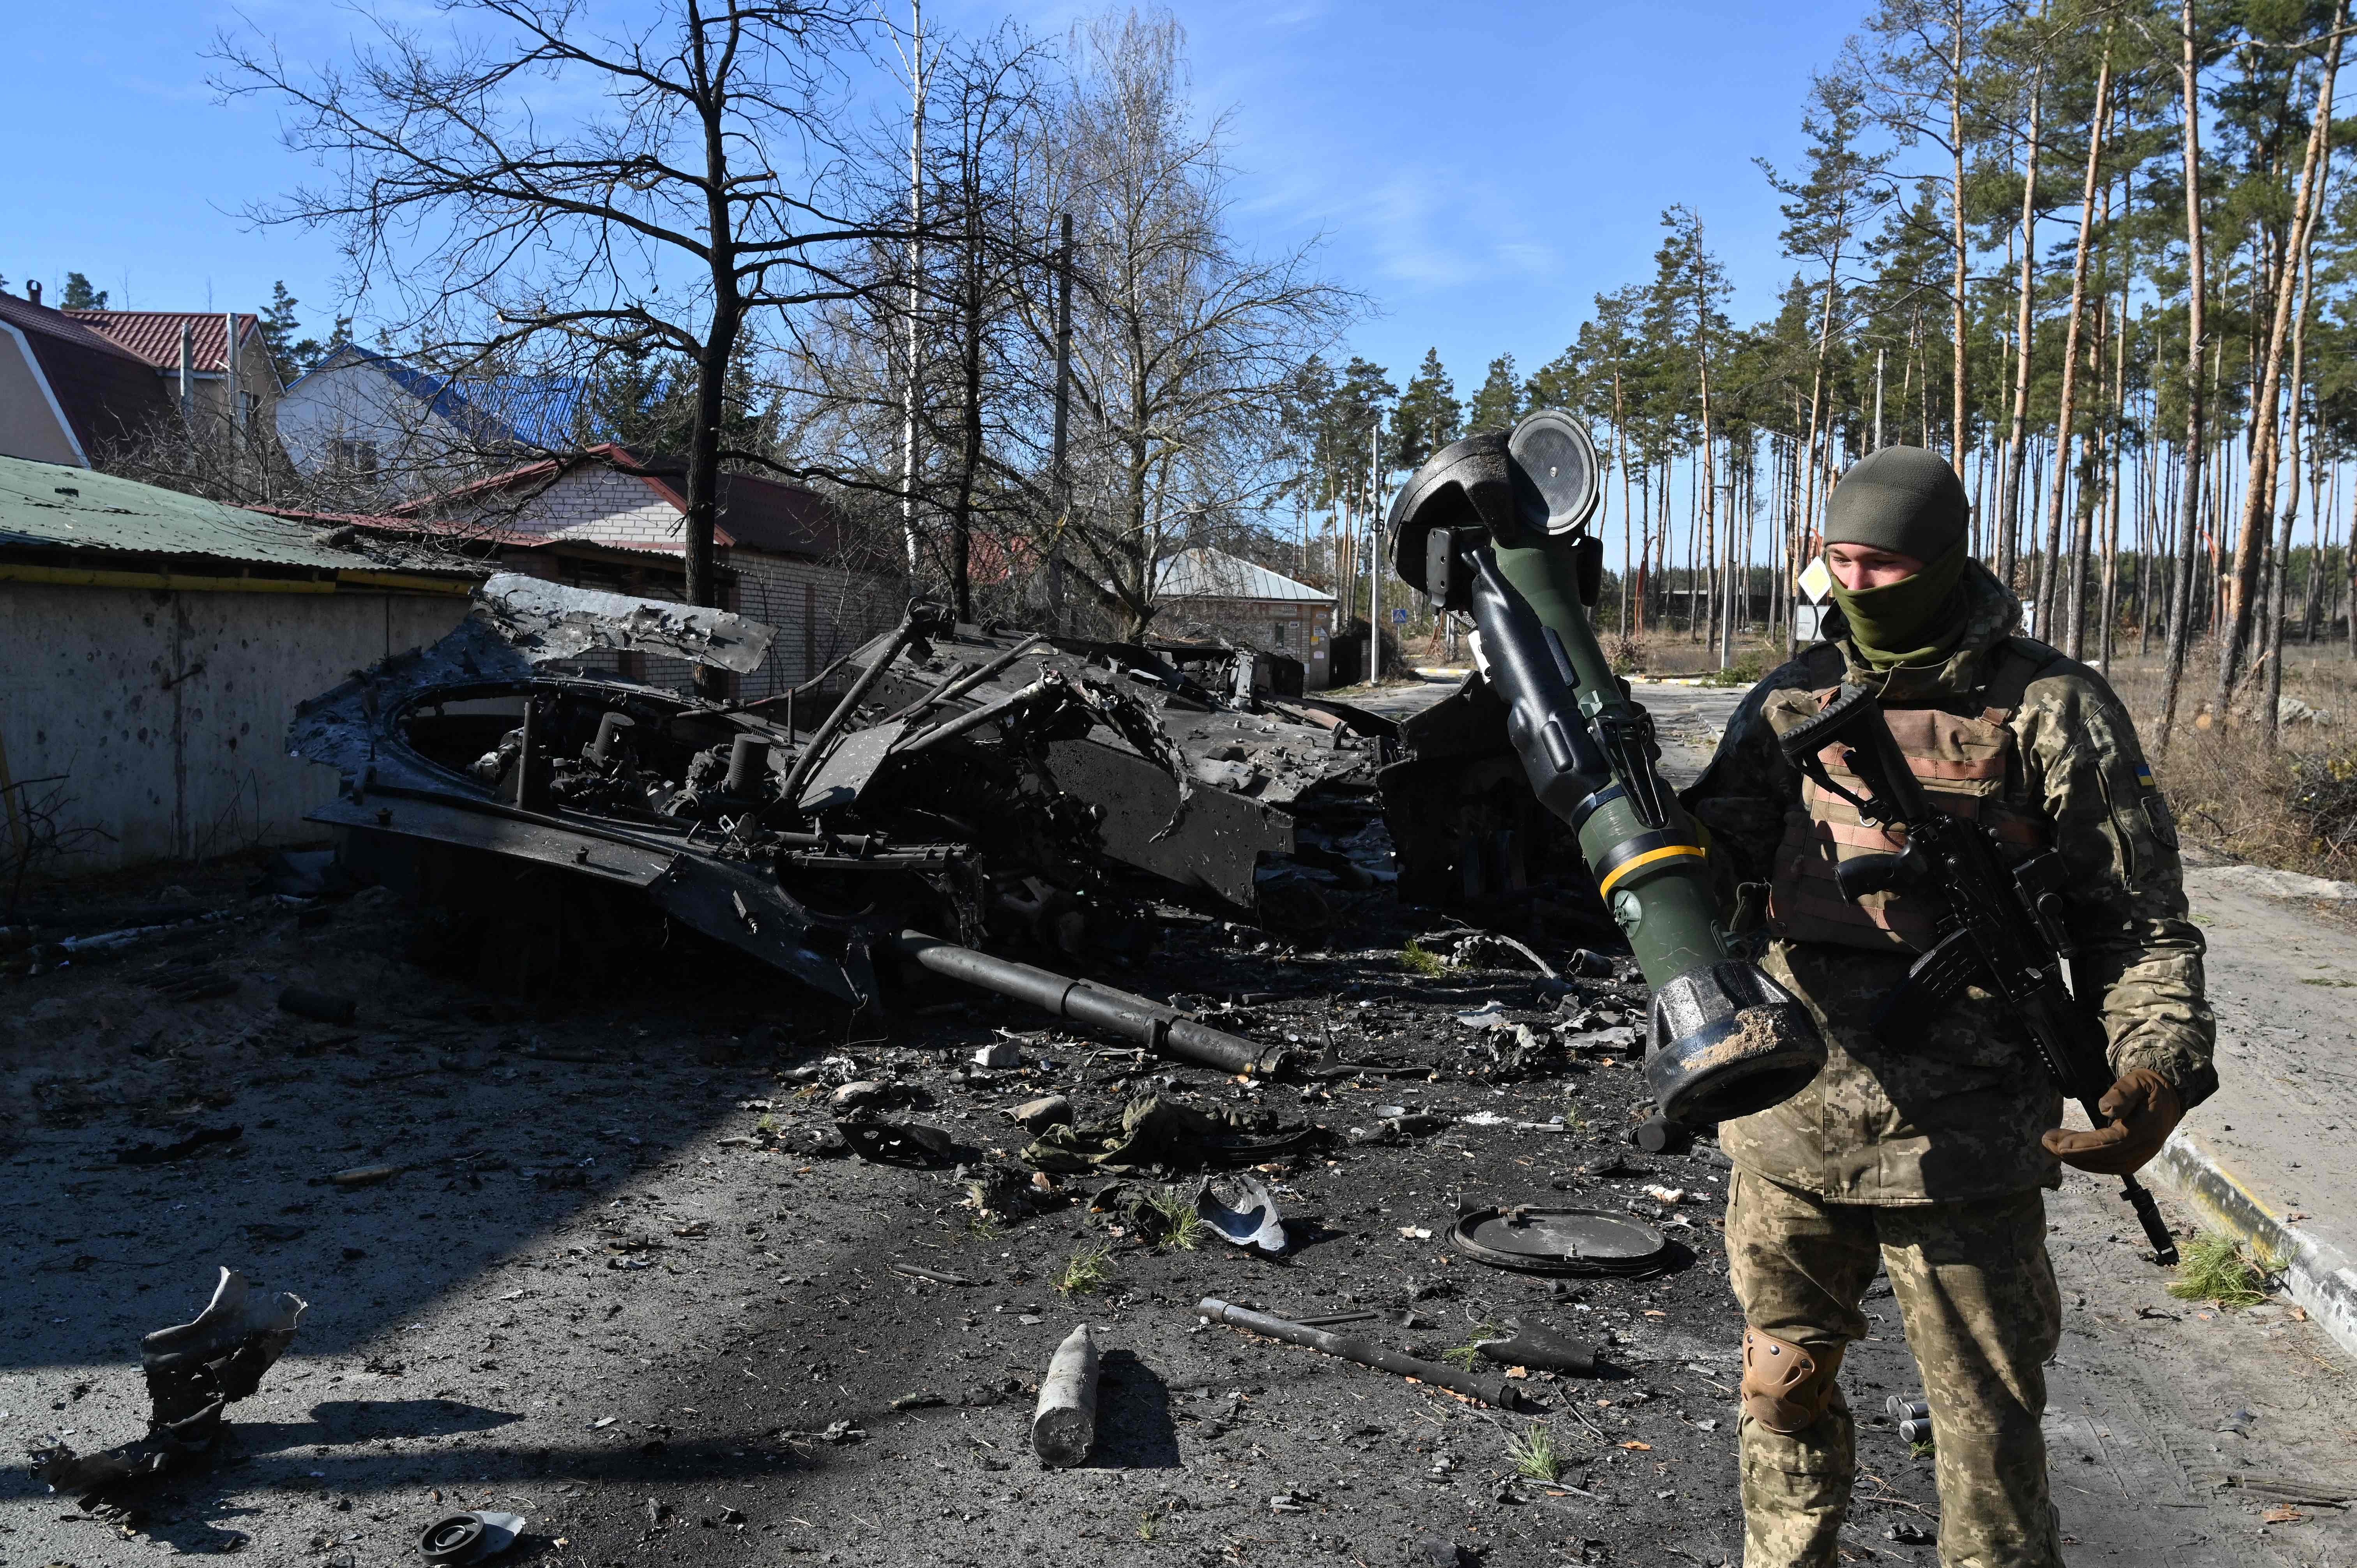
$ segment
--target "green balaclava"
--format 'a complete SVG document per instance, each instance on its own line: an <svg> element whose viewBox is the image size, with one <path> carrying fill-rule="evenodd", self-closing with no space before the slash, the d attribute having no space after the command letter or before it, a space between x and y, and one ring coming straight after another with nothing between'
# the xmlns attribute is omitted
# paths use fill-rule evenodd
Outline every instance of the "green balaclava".
<svg viewBox="0 0 2357 1568"><path fill-rule="evenodd" d="M1824 544L1849 543L1914 557L1925 563L1921 571L1879 588L1854 591L1835 585L1831 592L1849 625L1852 640L1868 663L1878 670L1937 664L1953 653L1964 636L1964 618L1950 611L1967 557L1967 500L1961 482L1948 462L1922 448L1890 446L1870 455L1849 469L1828 498Z"/></svg>

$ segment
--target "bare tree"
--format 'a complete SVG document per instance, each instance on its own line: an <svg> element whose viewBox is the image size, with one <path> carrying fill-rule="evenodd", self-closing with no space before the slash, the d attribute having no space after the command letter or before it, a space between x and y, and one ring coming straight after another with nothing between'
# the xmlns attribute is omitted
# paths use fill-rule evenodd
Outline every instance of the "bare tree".
<svg viewBox="0 0 2357 1568"><path fill-rule="evenodd" d="M851 0L666 0L642 26L600 27L570 0L452 0L446 13L479 24L437 48L383 12L363 14L377 36L344 66L300 70L266 42L225 37L216 86L290 104L286 145L328 166L328 181L251 210L254 220L339 231L357 291L377 284L402 298L410 323L487 360L536 349L590 357L654 345L683 356L696 378L686 460L685 595L694 604L717 601L713 543L719 474L725 460L769 462L768 454L728 452L721 442L726 383L756 315L842 299L856 288L844 265L869 244L904 237L903 224L845 215L840 58L859 47L872 15Z"/></svg>
<svg viewBox="0 0 2357 1568"><path fill-rule="evenodd" d="M2301 478L2301 390L2307 375L2306 355L2314 280L2314 243L2317 221L2324 207L2324 183L2330 173L2329 161L2322 160L2319 142L2330 138L2337 77L2344 43L2350 0L2337 0L2298 198L2296 222L2297 306L2291 319L2292 349L2287 454L2273 465L2274 489L2281 493L2280 528L2271 564L2264 654L2267 665L2264 695L2267 746L2279 743L2281 725L2282 640L2287 612L2285 598ZM2320 535L2308 573L2311 583L2322 574L2323 557Z"/></svg>
<svg viewBox="0 0 2357 1568"><path fill-rule="evenodd" d="M1986 22L1985 0L1885 0L1866 24L1873 43L1852 45L1853 74L1869 85L1874 113L1903 146L1927 141L1947 155L1946 183L1950 211L1952 342L1951 460L1962 469L1968 435L1968 269L1971 251L1968 223L1967 161L1971 139L1981 133L1968 112Z"/></svg>
<svg viewBox="0 0 2357 1568"><path fill-rule="evenodd" d="M1009 536L1027 532L1049 502L1044 465L1049 427L1040 328L1028 313L1048 293L1051 219L1039 186L1052 104L1039 80L1049 64L1044 50L1011 25L971 44L936 43L925 67L928 138L917 205L927 212L926 244L870 248L855 296L825 306L794 326L785 369L792 447L847 487L891 496L900 507L903 550L920 579L943 587L961 618L973 618L978 543L1000 585L1020 595L1005 546ZM879 208L911 199L878 180L867 199Z"/></svg>
<svg viewBox="0 0 2357 1568"><path fill-rule="evenodd" d="M1336 335L1358 301L1313 272L1308 247L1265 261L1242 253L1228 232L1222 121L1198 127L1187 113L1182 32L1169 16L1115 12L1075 30L1076 84L1058 120L1047 173L1054 207L1075 214L1077 256L1071 354L1073 509L1061 536L1048 542L1076 561L1081 586L1128 634L1141 634L1156 612L1157 564L1175 547L1244 523L1290 479L1280 406L1292 372Z"/></svg>
<svg viewBox="0 0 2357 1568"><path fill-rule="evenodd" d="M1890 199L1882 171L1889 155L1870 155L1858 145L1866 91L1853 77L1838 74L1813 77L1802 124L1810 144L1810 171L1804 179L1785 178L1762 158L1755 161L1784 200L1781 209L1787 222L1781 235L1785 256L1822 267L1824 278L1818 309L1805 439L1803 446L1800 523L1786 542L1788 558L1814 522L1819 489L1821 437L1832 426L1824 404L1828 364L1837 324L1846 331L1850 325L1843 310L1846 262L1855 263L1853 243L1862 227ZM1792 651L1791 628L1787 624L1787 652Z"/></svg>

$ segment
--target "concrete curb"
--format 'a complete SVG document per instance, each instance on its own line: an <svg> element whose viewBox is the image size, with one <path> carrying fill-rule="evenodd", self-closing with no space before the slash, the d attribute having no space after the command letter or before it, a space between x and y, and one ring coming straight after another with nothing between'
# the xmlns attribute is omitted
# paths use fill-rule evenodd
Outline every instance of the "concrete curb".
<svg viewBox="0 0 2357 1568"><path fill-rule="evenodd" d="M2338 1249L2298 1229L2263 1202L2244 1181L2225 1167L2182 1128L2172 1135L2147 1172L2190 1203L2211 1227L2238 1240L2254 1252L2286 1261L2284 1277L2287 1294L2305 1308L2351 1357L2357 1358L2357 1267Z"/></svg>

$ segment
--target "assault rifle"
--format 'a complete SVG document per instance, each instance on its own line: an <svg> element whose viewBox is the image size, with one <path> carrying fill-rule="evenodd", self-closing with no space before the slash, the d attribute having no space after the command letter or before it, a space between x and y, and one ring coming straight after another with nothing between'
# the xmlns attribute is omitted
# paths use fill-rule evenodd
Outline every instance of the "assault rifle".
<svg viewBox="0 0 2357 1568"><path fill-rule="evenodd" d="M2073 954L2060 899L2069 874L2061 856L2050 849L2008 869L1986 828L1932 806L1892 736L1878 698L1865 688L1850 687L1820 714L1779 737L1786 757L1822 789L1852 804L1866 822L1905 831L1903 850L1846 858L1836 866L1836 884L1846 899L1899 889L1936 908L1938 937L1869 1021L1877 1035L1894 1047L1914 1038L1969 984L1976 981L1994 992L2023 1023L2055 1084L2082 1105L2095 1128L2107 1124L2097 1105L2114 1080L2102 1025L2065 985L2063 965ZM2122 1187L2161 1264L2175 1264L2178 1250L2149 1191L2128 1176ZM1845 749L1845 766L1869 791L1862 798L1834 781L1820 753L1837 745Z"/></svg>

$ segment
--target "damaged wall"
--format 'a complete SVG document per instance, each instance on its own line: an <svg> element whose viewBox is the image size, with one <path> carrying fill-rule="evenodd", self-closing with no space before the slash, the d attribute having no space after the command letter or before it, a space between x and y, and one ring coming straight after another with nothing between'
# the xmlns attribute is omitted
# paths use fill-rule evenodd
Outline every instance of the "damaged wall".
<svg viewBox="0 0 2357 1568"><path fill-rule="evenodd" d="M49 780L10 792L20 807L51 801L59 831L93 826L110 834L41 869L79 875L159 860L198 860L253 847L319 840L324 831L302 817L335 797L336 777L285 755L285 729L299 703L390 654L436 641L465 618L469 602L463 593L175 591L0 582L0 769L14 781ZM27 826L20 816L0 822L12 854Z"/></svg>

